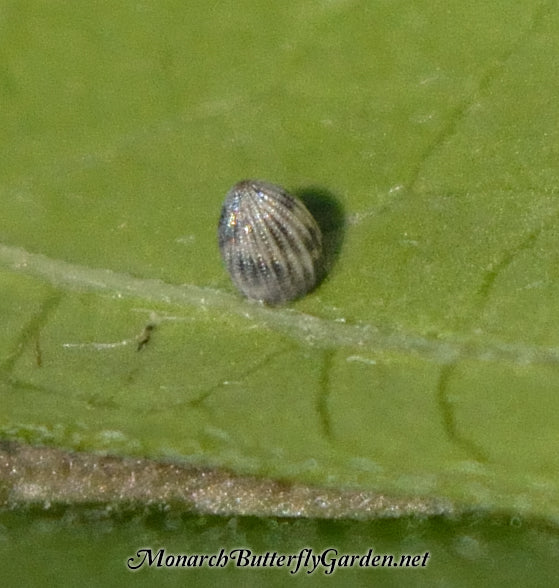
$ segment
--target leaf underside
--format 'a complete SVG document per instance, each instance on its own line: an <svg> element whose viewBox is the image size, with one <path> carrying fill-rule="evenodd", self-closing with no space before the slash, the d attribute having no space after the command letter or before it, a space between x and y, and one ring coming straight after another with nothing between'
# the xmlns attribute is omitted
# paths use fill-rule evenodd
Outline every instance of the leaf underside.
<svg viewBox="0 0 559 588"><path fill-rule="evenodd" d="M559 515L559 435L559 337L555 316L559 316L558 87L559 11L553 2L387 2L306 2L266 7L246 0L220 3L211 13L205 3L166 3L165 9L123 1L109 18L106 7L6 3L0 23L1 70L0 219L0 435L3 440L228 469L239 474L332 488L445 501L465 508L502 509L556 520ZM218 256L216 230L221 202L230 185L248 176L270 180L312 201L322 225L333 259L326 281L308 297L282 309L245 302L234 292Z"/></svg>

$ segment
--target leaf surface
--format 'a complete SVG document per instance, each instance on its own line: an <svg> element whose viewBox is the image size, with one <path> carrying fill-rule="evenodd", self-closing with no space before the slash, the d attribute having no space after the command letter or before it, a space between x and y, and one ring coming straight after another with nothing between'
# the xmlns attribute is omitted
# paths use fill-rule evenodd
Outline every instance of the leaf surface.
<svg viewBox="0 0 559 588"><path fill-rule="evenodd" d="M353 487L397 495L440 497L469 508L505 509L556 520L559 513L557 412L559 383L557 183L557 55L559 14L553 2L321 2L317 0L268 6L245 0L209 6L205 3L121 3L117 6L5 2L1 22L0 264L3 295L0 304L0 434L4 439L231 468L237 472L342 488ZM333 263L326 280L313 294L287 308L269 309L241 300L234 292L216 251L216 226L222 199L230 186L246 176L278 182L307 200L321 218Z"/></svg>

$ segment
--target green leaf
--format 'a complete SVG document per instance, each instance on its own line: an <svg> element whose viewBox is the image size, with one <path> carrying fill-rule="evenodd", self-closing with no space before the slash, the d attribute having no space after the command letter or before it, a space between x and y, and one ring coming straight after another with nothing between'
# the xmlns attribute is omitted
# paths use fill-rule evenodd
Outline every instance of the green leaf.
<svg viewBox="0 0 559 588"><path fill-rule="evenodd" d="M541 526L533 528L514 518L498 517L485 520L474 514L451 520L442 518L379 520L365 522L337 521L259 519L252 517L193 517L181 512L162 510L152 507L142 516L135 511L127 510L118 514L104 509L53 508L49 511L0 512L0 551L3 561L0 577L7 585L44 586L45 574L65 585L142 586L179 586L187 583L205 587L224 581L225 585L322 586L333 579L338 585L369 586L427 586L435 584L462 587L476 586L488 582L493 586L520 585L553 585L556 577L556 530ZM327 562L354 554L392 555L396 560L403 554L429 556L424 567L382 567L377 563L377 567L335 566L333 574L325 574L330 567L319 565L310 575L311 567L302 567L294 574L298 553L310 547L316 557L331 549L324 557ZM241 567L232 559L223 567L195 566L201 554L227 554L238 548L250 550L252 555L279 554L294 556L290 568L285 558L282 566ZM197 556L188 567L143 566L133 572L126 565L138 565L142 559L136 551L151 547L155 562L160 548L167 555ZM22 555L34 553L33 565L22 565Z"/></svg>
<svg viewBox="0 0 559 588"><path fill-rule="evenodd" d="M448 501L457 507L507 511L556 521L559 515L557 410L559 346L555 317L559 314L557 167L559 11L553 2L412 1L259 3L254 1L183 2L57 3L5 1L0 11L0 200L0 276L4 290L0 305L0 438L65 448L231 468L236 473L389 495ZM239 299L222 267L215 239L221 202L230 186L246 176L267 179L303 196L323 226L332 264L326 280L314 293L286 308L267 308Z"/></svg>

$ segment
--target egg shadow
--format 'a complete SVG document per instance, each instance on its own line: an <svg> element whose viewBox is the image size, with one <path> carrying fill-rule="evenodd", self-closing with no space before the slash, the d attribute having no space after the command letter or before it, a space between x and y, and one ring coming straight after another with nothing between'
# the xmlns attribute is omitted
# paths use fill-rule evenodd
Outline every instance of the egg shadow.
<svg viewBox="0 0 559 588"><path fill-rule="evenodd" d="M293 192L305 205L313 216L322 232L323 242L323 263L322 272L317 283L317 286L326 279L335 265L341 251L345 235L346 217L338 198L330 191L320 187L310 186L297 189Z"/></svg>

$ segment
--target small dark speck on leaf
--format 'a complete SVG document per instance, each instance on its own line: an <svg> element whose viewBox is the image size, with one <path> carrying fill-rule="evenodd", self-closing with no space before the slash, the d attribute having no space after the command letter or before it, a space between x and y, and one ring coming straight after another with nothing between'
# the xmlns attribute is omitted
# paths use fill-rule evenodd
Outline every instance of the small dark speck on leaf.
<svg viewBox="0 0 559 588"><path fill-rule="evenodd" d="M137 351L142 350L145 346L150 341L151 335L155 328L155 324L149 322L144 328L141 334L139 335L138 340Z"/></svg>
<svg viewBox="0 0 559 588"><path fill-rule="evenodd" d="M42 367L42 352L39 339L38 336L35 342L35 356L37 367Z"/></svg>

